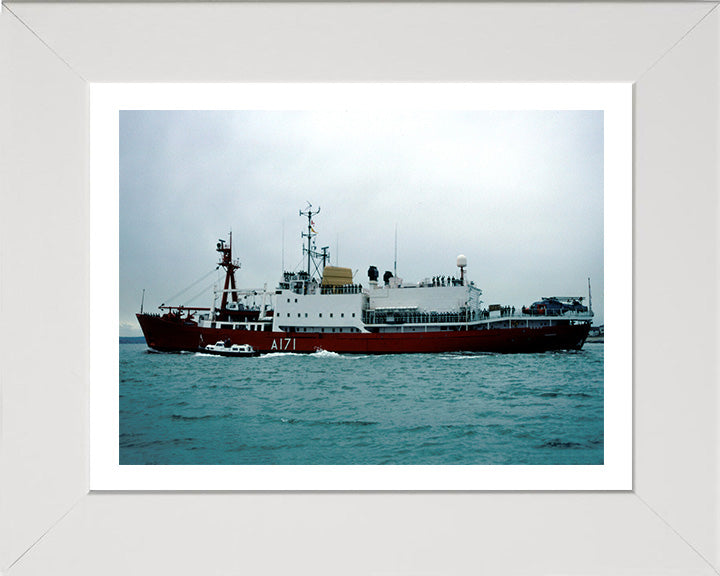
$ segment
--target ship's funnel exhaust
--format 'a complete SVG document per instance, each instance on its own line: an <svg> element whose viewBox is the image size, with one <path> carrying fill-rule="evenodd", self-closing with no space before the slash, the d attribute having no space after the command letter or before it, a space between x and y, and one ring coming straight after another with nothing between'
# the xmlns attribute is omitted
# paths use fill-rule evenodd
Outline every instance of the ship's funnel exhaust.
<svg viewBox="0 0 720 576"><path fill-rule="evenodd" d="M371 282L377 282L379 277L379 272L376 266L370 266L367 273L368 277Z"/></svg>

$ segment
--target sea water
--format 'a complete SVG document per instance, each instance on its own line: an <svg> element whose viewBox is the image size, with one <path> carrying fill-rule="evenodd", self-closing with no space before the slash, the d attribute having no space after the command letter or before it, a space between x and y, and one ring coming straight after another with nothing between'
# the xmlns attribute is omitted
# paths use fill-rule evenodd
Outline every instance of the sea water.
<svg viewBox="0 0 720 576"><path fill-rule="evenodd" d="M120 344L120 464L313 465L422 464L445 465L514 465L603 464L604 370L603 343L586 343L582 350L524 354L439 354L347 355L321 351L310 355L277 353L248 358L228 358L195 353L152 353L143 343Z"/></svg>

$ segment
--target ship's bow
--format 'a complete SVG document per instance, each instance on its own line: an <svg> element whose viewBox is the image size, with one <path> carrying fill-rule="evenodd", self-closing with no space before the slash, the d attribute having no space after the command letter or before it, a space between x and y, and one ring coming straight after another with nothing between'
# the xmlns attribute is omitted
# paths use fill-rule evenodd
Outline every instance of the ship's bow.
<svg viewBox="0 0 720 576"><path fill-rule="evenodd" d="M199 330L196 323L191 324L181 321L169 319L159 315L140 313L136 315L147 344L150 348L160 351L196 351L199 346Z"/></svg>

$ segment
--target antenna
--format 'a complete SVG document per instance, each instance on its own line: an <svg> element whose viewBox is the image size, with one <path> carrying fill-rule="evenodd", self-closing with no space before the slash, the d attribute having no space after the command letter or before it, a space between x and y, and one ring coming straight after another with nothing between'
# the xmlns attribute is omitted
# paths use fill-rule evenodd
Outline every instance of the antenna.
<svg viewBox="0 0 720 576"><path fill-rule="evenodd" d="M317 215L321 210L320 206L316 211L313 211L311 203L307 200L307 207L305 211L301 210L299 212L301 216L307 216L308 222L308 231L301 233L301 237L307 237L308 241L307 250L308 259L307 260L307 272L309 279L312 275L311 268L312 246L312 238L317 235L313 228L312 216Z"/></svg>
<svg viewBox="0 0 720 576"><path fill-rule="evenodd" d="M285 233L285 227L284 220L282 221L282 225L281 244L282 242L281 251L281 262L282 270L283 274L285 272L284 259L284 253L285 243L284 239Z"/></svg>
<svg viewBox="0 0 720 576"><path fill-rule="evenodd" d="M397 224L396 222L395 229L395 237L394 256L394 276L397 277Z"/></svg>
<svg viewBox="0 0 720 576"><path fill-rule="evenodd" d="M141 305L140 314L143 314L144 300L145 289L143 287L142 294Z"/></svg>
<svg viewBox="0 0 720 576"><path fill-rule="evenodd" d="M588 294L589 292L588 300L588 304L589 312L592 313L592 307L591 290L590 277L588 277Z"/></svg>

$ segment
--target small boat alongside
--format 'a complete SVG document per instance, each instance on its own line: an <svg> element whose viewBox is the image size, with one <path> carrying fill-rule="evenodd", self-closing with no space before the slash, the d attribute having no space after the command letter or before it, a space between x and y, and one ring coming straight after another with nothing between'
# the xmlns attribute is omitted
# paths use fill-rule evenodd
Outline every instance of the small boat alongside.
<svg viewBox="0 0 720 576"><path fill-rule="evenodd" d="M204 347L200 347L199 352L214 355L232 357L250 357L257 356L261 353L255 350L250 344L233 344L228 340L225 341L219 341L214 344L211 344Z"/></svg>

